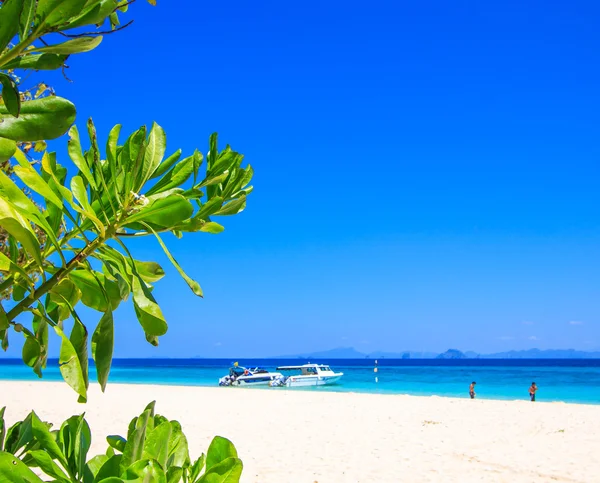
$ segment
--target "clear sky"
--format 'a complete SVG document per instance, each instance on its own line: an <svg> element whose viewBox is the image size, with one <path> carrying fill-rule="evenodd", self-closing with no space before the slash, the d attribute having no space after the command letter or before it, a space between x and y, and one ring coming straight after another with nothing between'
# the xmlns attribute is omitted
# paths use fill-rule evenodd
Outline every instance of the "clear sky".
<svg viewBox="0 0 600 483"><path fill-rule="evenodd" d="M49 74L37 74L78 105L80 127L91 114L104 137L113 124L122 123L128 131L155 120L167 130L168 150L201 148L205 154L208 135L215 130L255 167L254 191L243 214L221 219L227 230L219 235L202 234L168 239L176 257L205 290L204 300L195 297L166 261L158 245L150 239L133 247L137 258L161 260L169 275L154 290L171 326L158 349L147 344L129 303L117 311L116 357L234 357L275 355L351 346L361 351L444 350L450 347L485 352L533 348L600 349L600 4L596 1L370 1L242 2L159 1L154 9L140 0L129 9L136 22L125 31L106 37L98 50L69 58L71 84ZM93 327L100 315L84 310L86 321Z"/></svg>

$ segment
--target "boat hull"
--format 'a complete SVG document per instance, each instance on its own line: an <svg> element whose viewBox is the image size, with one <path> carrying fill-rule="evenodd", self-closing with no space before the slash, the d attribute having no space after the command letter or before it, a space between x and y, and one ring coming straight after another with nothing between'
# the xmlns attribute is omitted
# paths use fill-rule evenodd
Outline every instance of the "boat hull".
<svg viewBox="0 0 600 483"><path fill-rule="evenodd" d="M272 374L249 376L242 376L237 379L233 382L232 386L267 386L281 374L272 373Z"/></svg>
<svg viewBox="0 0 600 483"><path fill-rule="evenodd" d="M336 384L340 380L344 373L338 373L330 376L324 376L314 375L308 376L304 375L296 376L290 376L286 381L286 387L299 387L320 386Z"/></svg>

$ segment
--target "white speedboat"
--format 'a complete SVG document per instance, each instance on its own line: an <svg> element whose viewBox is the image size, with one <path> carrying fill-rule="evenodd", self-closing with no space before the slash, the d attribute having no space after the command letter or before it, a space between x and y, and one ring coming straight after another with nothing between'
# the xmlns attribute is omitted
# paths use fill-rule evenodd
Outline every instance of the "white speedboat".
<svg viewBox="0 0 600 483"><path fill-rule="evenodd" d="M249 386L270 385L271 382L279 378L283 377L281 373L275 372L270 372L260 367L252 368L247 368L236 365L231 367L228 375L221 378L219 381L219 386Z"/></svg>
<svg viewBox="0 0 600 483"><path fill-rule="evenodd" d="M344 374L340 372L334 372L328 365L312 364L306 364L298 366L281 366L276 369L279 371L299 371L299 373L290 375L286 377L282 376L278 378L269 385L273 386L301 387L310 386L318 386L334 384L338 382Z"/></svg>

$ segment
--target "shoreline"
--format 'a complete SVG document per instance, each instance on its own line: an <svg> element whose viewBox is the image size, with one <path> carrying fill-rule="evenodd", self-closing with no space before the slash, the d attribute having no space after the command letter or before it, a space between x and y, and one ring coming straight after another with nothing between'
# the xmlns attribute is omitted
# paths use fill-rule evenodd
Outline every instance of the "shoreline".
<svg viewBox="0 0 600 483"><path fill-rule="evenodd" d="M376 392L344 390L339 391L327 389L323 386L316 389L300 387L296 388L278 387L274 388L268 387L221 387L217 385L189 384L181 384L165 382L158 382L118 381L112 382L109 377L109 382L107 387L114 385L127 386L131 385L136 386L153 386L179 388L197 388L242 391L258 391L262 392L269 391L277 392L310 393L335 394L360 395L369 395L391 397L399 396L403 397L426 398L438 398L454 400L470 400L466 391L464 397L452 395L426 394L417 394L386 391ZM526 402L530 404L556 404L579 405L596 407L600 406L600 401L567 401L555 399L545 400L538 395L538 399L533 403L525 397L521 398L503 397L485 397L477 396L475 400L480 401L511 402ZM4 379L0 377L0 385L4 382L58 384L65 382L61 379ZM90 388L96 384L90 377Z"/></svg>
<svg viewBox="0 0 600 483"><path fill-rule="evenodd" d="M106 451L105 435L125 433L130 419L139 414L148 402L156 400L156 412L180 422L188 439L192 459L206 450L213 436L220 435L233 441L244 464L242 483L386 482L459 482L492 481L529 482L533 480L588 483L600 472L600 461L597 457L600 447L600 406L594 405L521 400L513 401L424 396L286 390L268 391L237 388L109 383L103 395L96 384L91 385L88 404L77 404L75 394L65 383L45 381L0 381L0 407L6 405L7 425L22 418L32 409L44 420L59 424L70 415L84 413L94 433L90 456Z"/></svg>

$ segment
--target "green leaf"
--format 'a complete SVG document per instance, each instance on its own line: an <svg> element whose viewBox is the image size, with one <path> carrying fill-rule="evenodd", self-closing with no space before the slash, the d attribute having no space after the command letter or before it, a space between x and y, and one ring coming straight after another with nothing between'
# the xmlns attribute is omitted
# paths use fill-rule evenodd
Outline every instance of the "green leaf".
<svg viewBox="0 0 600 483"><path fill-rule="evenodd" d="M92 356L95 362L97 373L97 378L103 392L104 392L110 371L112 360L114 344L114 326L113 315L111 311L107 311L100 320L96 328L92 337Z"/></svg>
<svg viewBox="0 0 600 483"><path fill-rule="evenodd" d="M74 124L69 130L68 152L71 159L83 175L92 188L96 191L97 187L95 181L87 161L83 155L81 146L79 133L77 128Z"/></svg>
<svg viewBox="0 0 600 483"><path fill-rule="evenodd" d="M123 450L123 457L120 464L121 472L123 472L129 468L134 463L142 458L144 443L149 420L153 412L150 408L143 411L142 414L131 422L127 442Z"/></svg>
<svg viewBox="0 0 600 483"><path fill-rule="evenodd" d="M117 435L110 435L106 438L110 447L114 448L118 451L123 452L125 448L127 441L126 439L121 436Z"/></svg>
<svg viewBox="0 0 600 483"><path fill-rule="evenodd" d="M79 395L81 400L85 400L87 396L87 389L77 352L70 341L59 327L55 326L54 329L57 334L62 340L59 358L59 368L63 378L71 388L73 388Z"/></svg>
<svg viewBox="0 0 600 483"><path fill-rule="evenodd" d="M62 200L60 199L48 184L32 166L25 156L23 152L19 150L15 154L15 158L20 165L14 167L14 172L27 187L39 194L58 208L62 210L63 206ZM8 177L2 177L2 189L10 193L12 199L14 200L18 194L16 191L20 191L18 187L12 183ZM24 195L19 197L24 209L32 212L36 207L31 201L27 202L28 198ZM36 218L42 218L37 215Z"/></svg>
<svg viewBox="0 0 600 483"><path fill-rule="evenodd" d="M0 410L0 451L4 451L4 443L6 431L6 426L4 418L4 415L6 407L2 407Z"/></svg>
<svg viewBox="0 0 600 483"><path fill-rule="evenodd" d="M81 291L82 301L85 305L100 312L105 312L115 310L121 302L119 289L117 284L107 279L102 273L96 272L93 274L87 270L82 269L72 271L69 275L69 277ZM107 301L102 288L103 288L110 300Z"/></svg>
<svg viewBox="0 0 600 483"><path fill-rule="evenodd" d="M39 419L35 412L32 412L31 426L32 428L32 435L38 443L40 449L46 452L54 459L58 460L65 467L67 463L66 458L53 436L50 432L47 425Z"/></svg>
<svg viewBox="0 0 600 483"><path fill-rule="evenodd" d="M0 331L0 339L1 343L0 345L2 349L6 352L9 346L8 331L5 329L1 330Z"/></svg>
<svg viewBox="0 0 600 483"><path fill-rule="evenodd" d="M228 458L237 458L237 452L232 442L225 438L219 436L215 436L212 441L207 452L206 464L207 470L208 470L217 465Z"/></svg>
<svg viewBox="0 0 600 483"><path fill-rule="evenodd" d="M101 236L105 236L105 229L104 225L95 212L89 202L86 188L82 178L79 176L74 176L71 180L71 190L75 198L82 207L84 215L96 226Z"/></svg>
<svg viewBox="0 0 600 483"><path fill-rule="evenodd" d="M2 99L9 113L15 117L19 116L21 106L20 95L17 86L15 82L11 77L4 73L0 72L0 82L3 86L2 91Z"/></svg>
<svg viewBox="0 0 600 483"><path fill-rule="evenodd" d="M16 152L17 146L16 142L10 139L0 138L0 163L3 163L9 160L14 154Z"/></svg>
<svg viewBox="0 0 600 483"><path fill-rule="evenodd" d="M77 304L81 298L81 291L69 278L63 279L51 289L52 300L59 306L59 320L61 321L71 317L71 308Z"/></svg>
<svg viewBox="0 0 600 483"><path fill-rule="evenodd" d="M0 197L0 226L2 227L16 239L17 239L29 254L35 259L39 266L42 266L42 259L40 249L40 243L27 221L10 206L6 200Z"/></svg>
<svg viewBox="0 0 600 483"><path fill-rule="evenodd" d="M150 131L146 148L144 155L140 178L136 184L135 189L136 192L140 190L161 163L163 159L166 148L166 136L162 127L154 122Z"/></svg>
<svg viewBox="0 0 600 483"><path fill-rule="evenodd" d="M105 464L108 459L107 455L97 455L89 460L86 464L86 469L85 467L84 474L83 483L93 483L101 467Z"/></svg>
<svg viewBox="0 0 600 483"><path fill-rule="evenodd" d="M46 26L54 26L66 23L73 17L80 14L88 0L39 0L36 15L35 26L41 26L42 24Z"/></svg>
<svg viewBox="0 0 600 483"><path fill-rule="evenodd" d="M23 361L27 366L31 367L35 366L40 356L41 351L39 341L35 338L25 334L25 342L22 349L22 357Z"/></svg>
<svg viewBox="0 0 600 483"><path fill-rule="evenodd" d="M200 231L209 233L213 234L217 234L222 232L223 230L224 232L224 227L221 225L215 222L207 222L201 226Z"/></svg>
<svg viewBox="0 0 600 483"><path fill-rule="evenodd" d="M0 194L6 197L19 214L35 224L45 232L50 242L56 249L63 263L66 264L61 249L62 248L57 239L57 232L48 222L46 218L28 196L11 180L4 173L0 173ZM23 166L14 166L14 173L25 183L27 187L43 195L48 196L47 201L53 201L59 204L58 208L62 210L62 203L42 177L33 169L26 159ZM15 154L15 158L21 163L21 157L25 157L19 149ZM53 209L55 204L50 204Z"/></svg>
<svg viewBox="0 0 600 483"><path fill-rule="evenodd" d="M19 26L19 20L23 7L23 0L5 0L0 11L0 17L2 20L0 23L0 52L4 51L4 50L12 39L16 34Z"/></svg>
<svg viewBox="0 0 600 483"><path fill-rule="evenodd" d="M180 161L157 182L146 194L148 196L163 192L179 186L189 179L192 174L194 167L194 157L190 156Z"/></svg>
<svg viewBox="0 0 600 483"><path fill-rule="evenodd" d="M33 368L34 371L41 379L42 375L42 369L46 367L46 365L48 354L48 324L45 318L35 316L32 323L35 336L38 341L40 348L40 355Z"/></svg>
<svg viewBox="0 0 600 483"><path fill-rule="evenodd" d="M208 176L205 179L198 187L201 188L208 186L212 186L221 183L226 180L229 175L228 171L214 175ZM211 197L212 199L212 195L211 193Z"/></svg>
<svg viewBox="0 0 600 483"><path fill-rule="evenodd" d="M182 481L183 473L184 472L183 468L173 466L169 466L167 472L166 476L167 478L167 483L179 483ZM188 481L192 481L194 480L190 480Z"/></svg>
<svg viewBox="0 0 600 483"><path fill-rule="evenodd" d="M143 451L142 458L156 460L162 468L166 468L167 459L169 455L169 441L172 433L171 422L166 421L157 426L146 435Z"/></svg>
<svg viewBox="0 0 600 483"><path fill-rule="evenodd" d="M20 40L22 41L28 36L33 20L35 12L36 6L36 0L23 0L23 8L20 17L19 26L19 30ZM13 68L6 65L3 68L8 69Z"/></svg>
<svg viewBox="0 0 600 483"><path fill-rule="evenodd" d="M153 283L163 278L165 274L164 270L158 263L154 262L147 262L143 261L135 260L135 266L139 275L144 281L149 283Z"/></svg>
<svg viewBox="0 0 600 483"><path fill-rule="evenodd" d="M117 149L117 145L120 132L121 128L121 124L116 124L111 130L108 137L107 141L106 150L107 160L112 164L116 171Z"/></svg>
<svg viewBox="0 0 600 483"><path fill-rule="evenodd" d="M110 478L114 478L116 482L120 483L123 481L117 477L121 474L120 466L122 458L121 454L108 457L105 463L101 466L96 475L94 482L102 482L107 483Z"/></svg>
<svg viewBox="0 0 600 483"><path fill-rule="evenodd" d="M68 482L69 478L63 470L55 463L50 455L46 451L42 450L34 450L27 453L35 462L45 474L54 478L59 481L63 481Z"/></svg>
<svg viewBox="0 0 600 483"><path fill-rule="evenodd" d="M163 314L159 306L147 287L144 281L136 273L133 278L132 283L134 309L139 322L147 336L156 337L163 335L167 332L168 327Z"/></svg>
<svg viewBox="0 0 600 483"><path fill-rule="evenodd" d="M31 442L33 437L32 430L32 413L29 413L27 417L22 421L16 423L8 429L6 436L4 450L10 453L16 454L20 449L26 446Z"/></svg>
<svg viewBox="0 0 600 483"><path fill-rule="evenodd" d="M190 471L190 481L195 482L200 474L204 468L205 464L205 458L206 460L205 454L201 454L201 455L192 465Z"/></svg>
<svg viewBox="0 0 600 483"><path fill-rule="evenodd" d="M104 22L118 6L118 0L100 0L102 1L95 0L91 7L86 6L82 14L72 20L66 25L59 30L71 29L89 25L95 25L97 26L103 24Z"/></svg>
<svg viewBox="0 0 600 483"><path fill-rule="evenodd" d="M134 171L140 160L143 160L143 156L146 142L146 127L142 126L141 128L131 134L126 141L121 152L121 160L123 168L129 171Z"/></svg>
<svg viewBox="0 0 600 483"><path fill-rule="evenodd" d="M53 244L63 263L66 264L61 249L62 248L57 239L57 232L48 222L46 218L28 196L14 183L4 173L0 173L0 192L8 198L13 206L21 215L37 225L45 232L50 242ZM53 209L55 207L62 211L62 202L56 195L52 189L30 164L21 150L16 150L15 157L21 166L14 166L14 173L25 183L27 187L43 196Z"/></svg>
<svg viewBox="0 0 600 483"><path fill-rule="evenodd" d="M60 167L51 161L52 157L45 153L42 159L42 167L46 173L50 176L52 181L54 182L53 186L75 211L85 216L86 212L74 200L73 193L62 185L61 179L64 179L63 175L59 168L63 169L65 168ZM90 217L78 227L82 231L89 229L93 224ZM94 223L98 223L97 219ZM89 224L89 227L84 225Z"/></svg>
<svg viewBox="0 0 600 483"><path fill-rule="evenodd" d="M147 482L158 483L166 483L166 477L163 469L155 461L146 459L144 460L135 461L131 466L127 468L122 477L126 482L131 481L131 483L143 483Z"/></svg>
<svg viewBox="0 0 600 483"><path fill-rule="evenodd" d="M62 67L68 56L67 55L53 54L40 54L38 55L25 55L17 58L7 63L4 67L6 69L19 69L42 70L54 70Z"/></svg>
<svg viewBox="0 0 600 483"><path fill-rule="evenodd" d="M4 330L9 328L10 324L8 320L7 315L3 307L0 304L0 330ZM3 258L8 258L6 257L2 254ZM0 440L0 445L2 444L2 440ZM1 446L0 449L1 451Z"/></svg>
<svg viewBox="0 0 600 483"><path fill-rule="evenodd" d="M29 290L27 286L21 283L17 283L13 286L12 297L12 298L14 302L18 302L24 299L26 294Z"/></svg>
<svg viewBox="0 0 600 483"><path fill-rule="evenodd" d="M243 467L242 461L240 459L231 457L212 467L198 480L198 483L239 483Z"/></svg>
<svg viewBox="0 0 600 483"><path fill-rule="evenodd" d="M160 164L152 175L151 175L150 179L156 178L162 175L174 165L179 159L182 153L181 149L179 149L167 158Z"/></svg>
<svg viewBox="0 0 600 483"><path fill-rule="evenodd" d="M189 218L193 213L193 205L181 195L176 194L163 198L150 201L150 203L138 211L129 216L126 220L126 226L138 222L146 222L159 227L169 227L175 225L179 222Z"/></svg>
<svg viewBox="0 0 600 483"><path fill-rule="evenodd" d="M215 196L202 205L199 211L195 217L197 217L205 220L206 219L220 209L224 201L222 197Z"/></svg>
<svg viewBox="0 0 600 483"><path fill-rule="evenodd" d="M71 427L71 440L74 440L72 457L69 460L69 465L74 473L80 477L85 474L87 454L91 445L91 432L87 422L82 415L69 418L74 423ZM72 430L74 426L75 431Z"/></svg>
<svg viewBox="0 0 600 483"><path fill-rule="evenodd" d="M15 263L5 255L0 252L0 270L12 273L13 274L19 274L24 281L33 288L33 281L30 280L27 274L19 265ZM0 316L0 318L0 329L3 329Z"/></svg>
<svg viewBox="0 0 600 483"><path fill-rule="evenodd" d="M215 216L219 216L234 215L239 213L245 209L246 205L246 195L241 196L241 197L231 201L224 205L221 209L214 213Z"/></svg>
<svg viewBox="0 0 600 483"><path fill-rule="evenodd" d="M69 339L76 352L81 368L81 372L84 382L86 391L89 385L88 364L89 366L88 351L88 333L87 329L83 324L72 307L70 307L74 321L74 324ZM85 396L84 400L79 402L85 402Z"/></svg>
<svg viewBox="0 0 600 483"><path fill-rule="evenodd" d="M46 53L63 54L69 55L76 53L88 52L96 48L102 42L102 36L97 36L95 37L83 37L72 39L60 44L50 45L31 50L31 52L41 53L40 52Z"/></svg>
<svg viewBox="0 0 600 483"><path fill-rule="evenodd" d="M3 452L0 452L0 480L4 483L43 483L43 481L37 476L22 462L11 454ZM0 16L2 13L0 10Z"/></svg>
<svg viewBox="0 0 600 483"><path fill-rule="evenodd" d="M181 276L192 290L194 294L200 297L203 297L203 293L199 283L189 277L184 271L179 264L172 255L164 243L159 235L149 226L145 225L148 231L152 233L155 236L164 252L167 256L173 265L177 270Z"/></svg>
<svg viewBox="0 0 600 483"><path fill-rule="evenodd" d="M171 421L172 432L169 441L169 454L167 466L185 467L187 468L190 464L189 452L187 439L183 432L180 424L176 421Z"/></svg>
<svg viewBox="0 0 600 483"><path fill-rule="evenodd" d="M55 96L50 96L44 98L23 102L21 106L20 116L16 118L9 114L6 106L0 105L0 137L11 139L15 141L28 141L49 140L57 138L64 134L72 124L75 118L75 106L68 100Z"/></svg>
<svg viewBox="0 0 600 483"><path fill-rule="evenodd" d="M131 134L125 143L121 151L119 159L122 172L123 181L119 186L122 193L128 194L133 188L134 173L137 173L143 161L144 154L146 143L146 129L143 125L140 129Z"/></svg>

